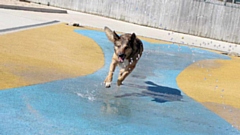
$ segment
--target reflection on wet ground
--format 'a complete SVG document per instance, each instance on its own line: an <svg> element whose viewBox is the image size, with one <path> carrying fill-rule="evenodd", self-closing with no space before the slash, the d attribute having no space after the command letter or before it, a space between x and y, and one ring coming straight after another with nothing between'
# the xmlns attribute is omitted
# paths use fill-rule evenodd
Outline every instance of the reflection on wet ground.
<svg viewBox="0 0 240 135"><path fill-rule="evenodd" d="M107 74L113 51L113 46L107 39L103 32L88 30L76 30L75 32L93 39L102 49L104 53L105 61L104 67L92 74L75 78L63 80L25 87L6 90L1 92L0 105L4 108L0 110L0 130L5 134L9 133L14 134L18 133L25 134L85 134L96 134L100 135L113 134L149 134L153 135L166 134L214 134L235 135L240 134L238 130L234 128L223 119L183 93L179 88L176 82L176 78L180 72L193 63L203 59L228 59L228 57L199 49L175 45L157 45L146 42L144 42L145 51L136 68L128 78L123 83L122 87L117 87L115 82L118 74L115 74L111 89L106 89L102 83Z"/></svg>

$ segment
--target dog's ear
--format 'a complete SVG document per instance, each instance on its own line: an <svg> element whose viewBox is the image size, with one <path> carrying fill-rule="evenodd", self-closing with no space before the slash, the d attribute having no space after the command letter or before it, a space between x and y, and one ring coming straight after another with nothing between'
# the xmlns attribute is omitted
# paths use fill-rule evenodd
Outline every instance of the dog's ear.
<svg viewBox="0 0 240 135"><path fill-rule="evenodd" d="M117 40L121 38L115 33L117 32L113 31L107 27L105 25L104 30L106 34L106 35L110 41L115 42L113 41Z"/></svg>
<svg viewBox="0 0 240 135"><path fill-rule="evenodd" d="M114 31L113 30L113 34L114 40L119 40L120 38L118 34Z"/></svg>
<svg viewBox="0 0 240 135"><path fill-rule="evenodd" d="M133 33L130 38L131 42L133 42L136 38L136 37L135 33Z"/></svg>
<svg viewBox="0 0 240 135"><path fill-rule="evenodd" d="M131 36L131 39L132 41L135 40L136 36L134 32Z"/></svg>

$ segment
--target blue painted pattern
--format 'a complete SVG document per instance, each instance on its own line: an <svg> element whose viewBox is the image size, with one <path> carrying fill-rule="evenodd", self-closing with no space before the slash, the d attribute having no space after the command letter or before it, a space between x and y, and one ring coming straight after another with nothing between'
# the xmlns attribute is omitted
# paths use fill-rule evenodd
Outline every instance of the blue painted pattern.
<svg viewBox="0 0 240 135"><path fill-rule="evenodd" d="M185 46L171 45L158 45L144 42L144 53L136 68L128 78L124 81L124 85L120 87L116 87L116 83L109 89L105 88L102 82L107 74L113 51L113 44L108 40L103 32L87 30L76 30L75 32L93 39L103 49L105 60L105 64L103 68L90 75L69 79L56 81L43 84L11 89L0 91L0 134L7 135L21 134L24 135L42 134L47 135L82 135L86 134L90 135L131 134L151 135L170 134L177 135L181 134L188 135L220 134L229 135L239 135L240 132L224 120L195 101L184 94L178 87L176 82L176 78L178 74L191 64L200 60L213 59L229 59L228 57L200 49ZM115 82L118 74L116 70L113 83Z"/></svg>

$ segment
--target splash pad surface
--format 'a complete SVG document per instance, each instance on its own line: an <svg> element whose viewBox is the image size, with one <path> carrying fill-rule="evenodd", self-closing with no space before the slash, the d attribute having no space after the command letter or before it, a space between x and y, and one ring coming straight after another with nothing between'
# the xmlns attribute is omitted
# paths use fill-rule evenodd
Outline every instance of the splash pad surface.
<svg viewBox="0 0 240 135"><path fill-rule="evenodd" d="M231 58L219 54L200 49L183 46L164 44L154 44L144 41L144 53L133 73L124 81L124 85L117 88L114 82L111 89L106 89L102 83L108 71L113 51L112 43L110 43L103 32L92 30L75 30L75 33L85 36L94 40L101 48L104 54L104 67L91 74L74 78L55 81L16 88L7 89L0 91L0 104L1 108L0 113L0 130L2 134L73 134L157 134L230 134L228 135L240 134L237 129L216 114L186 95L178 86L176 80L177 76L186 68L193 63L201 60L212 59L221 59L228 60ZM112 81L116 82L117 70Z"/></svg>

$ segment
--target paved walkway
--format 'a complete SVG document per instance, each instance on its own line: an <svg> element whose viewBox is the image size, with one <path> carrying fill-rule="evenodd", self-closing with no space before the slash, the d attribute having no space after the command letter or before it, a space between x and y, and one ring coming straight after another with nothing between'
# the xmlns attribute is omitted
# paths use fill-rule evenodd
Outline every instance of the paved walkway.
<svg viewBox="0 0 240 135"><path fill-rule="evenodd" d="M218 115L204 107L201 103L197 102L185 94L185 89L180 89L176 81L177 76L194 61L222 59L229 60L230 58L226 56L204 50L171 44L155 44L144 41L144 45L145 51L137 67L120 88L116 87L117 72L114 76L114 81L113 85L110 89L106 89L102 83L107 73L113 51L112 44L108 40L103 32L94 30L77 29L61 24L3 35L1 41L5 42L0 45L4 48L1 53L4 58L0 63L3 75L1 81L8 85L1 85L0 100L0 104L1 108L0 113L1 120L0 125L2 134L63 134L116 134L172 134L176 135L181 134L215 134L238 135L240 132L237 130L236 119L231 124ZM104 66L101 64L104 59ZM18 43L19 39L23 42Z"/></svg>
<svg viewBox="0 0 240 135"><path fill-rule="evenodd" d="M217 50L227 52L236 52L240 54L240 46L235 44L208 39L189 35L172 32L163 30L146 27L111 19L94 15L86 14L78 12L67 10L68 14L57 14L49 13L33 12L29 12L17 10L10 10L0 9L1 20L0 25L0 29L10 28L22 26L35 24L37 23L48 22L56 20L67 23L78 23L83 26L88 26L101 29L105 26L109 26L111 28L121 32L130 32L134 31L137 35L141 35L141 36L164 40L175 43L179 43L189 45ZM41 5L32 4L22 2L18 2L11 0L3 0L2 3L6 5L20 5L26 7L38 7L47 9L52 7ZM53 8L56 9L58 8Z"/></svg>

